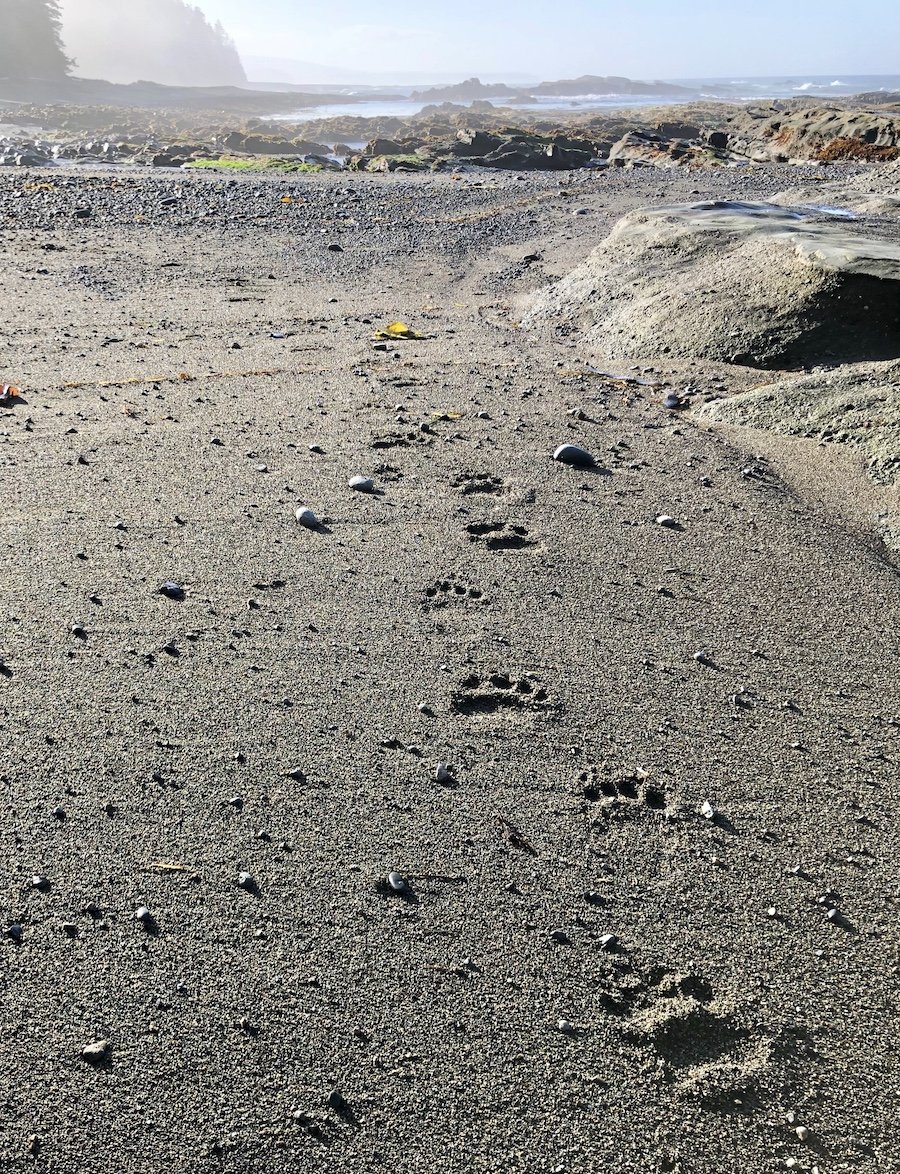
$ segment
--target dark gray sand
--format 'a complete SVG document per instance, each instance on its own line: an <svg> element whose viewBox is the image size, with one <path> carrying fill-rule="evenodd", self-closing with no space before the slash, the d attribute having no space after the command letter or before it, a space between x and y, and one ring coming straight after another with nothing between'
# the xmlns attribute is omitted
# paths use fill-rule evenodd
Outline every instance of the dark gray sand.
<svg viewBox="0 0 900 1174"><path fill-rule="evenodd" d="M0 412L2 487L2 922L0 997L3 1061L2 1169L113 1174L323 1171L715 1174L782 1170L898 1171L898 1059L898 569L868 518L865 468L807 441L720 427L662 407L666 393L696 387L699 400L772 382L772 373L667 361L665 349L600 370L672 388L602 378L575 343L516 326L524 295L575 267L627 210L672 199L763 198L808 180L795 168L753 173L270 179L44 172L0 178L0 381L19 384L25 401ZM372 348L372 332L398 319L427 337ZM589 449L597 468L566 467L550 458L563 442ZM294 520L301 505L322 519L316 532ZM375 478L373 494L347 487L358 474ZM184 587L183 601L158 593L165 580Z"/></svg>

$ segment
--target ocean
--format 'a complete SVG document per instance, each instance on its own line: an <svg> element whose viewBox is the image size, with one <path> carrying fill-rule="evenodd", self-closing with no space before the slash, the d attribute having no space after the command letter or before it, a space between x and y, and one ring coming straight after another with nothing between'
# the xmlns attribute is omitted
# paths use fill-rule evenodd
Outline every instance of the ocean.
<svg viewBox="0 0 900 1174"><path fill-rule="evenodd" d="M844 97L866 92L900 92L900 74L894 75L799 75L779 77L661 79L686 88L690 93L676 97L642 96L615 94L590 94L556 97L548 95L528 101L509 103L515 107L533 111L572 112L721 100L725 101L746 102L803 97ZM296 112L279 116L281 120L294 122L344 116L409 118L420 112L430 101L411 97L416 87L381 87L375 97L373 87L335 86L331 94L344 94L357 100L304 108ZM373 101L365 100L366 92L373 92ZM504 105L504 99L493 99L494 105Z"/></svg>

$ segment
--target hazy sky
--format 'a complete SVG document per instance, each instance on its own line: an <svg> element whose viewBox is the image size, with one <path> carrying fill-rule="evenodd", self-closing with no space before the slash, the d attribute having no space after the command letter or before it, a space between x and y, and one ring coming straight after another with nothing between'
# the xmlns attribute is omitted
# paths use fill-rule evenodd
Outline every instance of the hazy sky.
<svg viewBox="0 0 900 1174"><path fill-rule="evenodd" d="M410 0L379 4L373 0L196 0L211 19L220 19L246 54L287 57L368 72L523 73L552 78L592 73L639 77L740 76L812 73L891 73L900 71L900 3L896 0L669 0Z"/></svg>

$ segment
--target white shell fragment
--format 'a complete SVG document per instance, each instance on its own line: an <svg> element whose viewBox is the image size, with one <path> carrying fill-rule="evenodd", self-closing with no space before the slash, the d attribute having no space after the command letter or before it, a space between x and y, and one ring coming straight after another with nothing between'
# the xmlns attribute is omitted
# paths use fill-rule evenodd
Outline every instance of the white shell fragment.
<svg viewBox="0 0 900 1174"><path fill-rule="evenodd" d="M320 524L316 515L309 507L298 507L295 512L296 520L303 526L309 529L318 529Z"/></svg>
<svg viewBox="0 0 900 1174"><path fill-rule="evenodd" d="M715 809L707 798L703 802L700 808L700 814L706 819L712 821L715 817Z"/></svg>

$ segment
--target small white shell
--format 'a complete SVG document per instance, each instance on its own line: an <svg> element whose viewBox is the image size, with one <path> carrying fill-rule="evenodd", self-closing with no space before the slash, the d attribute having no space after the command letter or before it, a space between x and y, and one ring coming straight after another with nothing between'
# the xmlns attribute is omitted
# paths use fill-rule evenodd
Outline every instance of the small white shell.
<svg viewBox="0 0 900 1174"><path fill-rule="evenodd" d="M661 514L655 517L656 524L665 528L675 528L678 524L677 520L673 517L667 514Z"/></svg>
<svg viewBox="0 0 900 1174"><path fill-rule="evenodd" d="M309 529L317 529L320 524L318 519L314 512L308 507L298 507L295 512L296 520L303 526Z"/></svg>
<svg viewBox="0 0 900 1174"><path fill-rule="evenodd" d="M374 479L360 475L351 477L348 483L349 488L357 491L366 493L371 492L374 488Z"/></svg>
<svg viewBox="0 0 900 1174"><path fill-rule="evenodd" d="M700 814L708 820L713 820L715 817L715 810L709 800L705 799L700 808Z"/></svg>
<svg viewBox="0 0 900 1174"><path fill-rule="evenodd" d="M388 874L387 880L391 889L400 893L408 891L408 885L406 880L400 872L393 871Z"/></svg>

